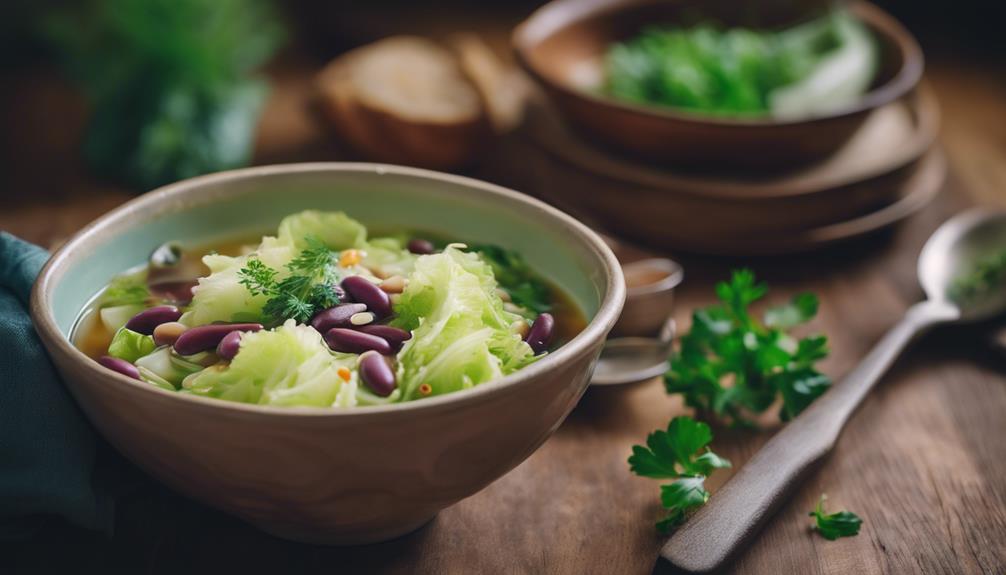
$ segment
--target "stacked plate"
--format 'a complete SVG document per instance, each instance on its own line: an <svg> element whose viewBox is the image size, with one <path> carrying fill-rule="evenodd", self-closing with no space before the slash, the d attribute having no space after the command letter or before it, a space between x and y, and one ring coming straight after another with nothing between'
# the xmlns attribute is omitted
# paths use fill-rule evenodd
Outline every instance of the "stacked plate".
<svg viewBox="0 0 1006 575"><path fill-rule="evenodd" d="M947 167L943 154L934 144L938 125L938 109L930 92L923 87L914 98L877 109L844 147L824 162L779 176L747 176L736 179L685 174L626 159L595 147L570 131L543 101L532 106L525 128L534 141L546 152L538 170L540 195L561 207L594 220L618 234L652 246L708 253L743 255L798 252L877 231L904 219L927 205L941 189Z"/></svg>
<svg viewBox="0 0 1006 575"><path fill-rule="evenodd" d="M898 222L925 206L940 191L946 170L945 159L935 144L940 114L931 91L919 80L922 69L921 52L907 32L881 10L864 3L852 4L853 12L872 28L881 45L881 64L877 82L857 105L832 115L793 122L715 120L685 115L672 110L635 106L607 100L577 83L587 68L596 68L604 47L640 21L670 20L681 2L638 3L621 0L597 0L592 3L558 0L543 8L515 31L514 41L519 61L544 90L530 105L524 130L545 153L540 156L538 191L545 199L625 237L650 246L729 255L777 254L810 250L826 244L867 234ZM681 159L685 149L693 156Z"/></svg>

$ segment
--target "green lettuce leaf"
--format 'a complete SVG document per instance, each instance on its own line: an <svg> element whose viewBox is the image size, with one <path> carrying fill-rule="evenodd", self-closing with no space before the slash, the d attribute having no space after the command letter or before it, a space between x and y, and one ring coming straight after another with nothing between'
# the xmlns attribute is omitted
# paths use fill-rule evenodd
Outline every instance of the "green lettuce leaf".
<svg viewBox="0 0 1006 575"><path fill-rule="evenodd" d="M266 236L256 251L252 254L234 257L217 254L205 255L202 261L210 270L210 275L200 278L198 285L193 289L193 299L188 310L179 321L190 326L203 325L217 321L229 322L234 321L261 321L263 308L268 300L265 294L253 295L240 282L239 272L253 256L274 269L279 270L279 279L289 274L285 266L297 253L296 248L273 237Z"/></svg>
<svg viewBox="0 0 1006 575"><path fill-rule="evenodd" d="M342 212L323 212L315 210L307 210L285 217L279 227L278 240L282 243L291 245L299 251L309 247L307 237L315 237L322 241L332 250L343 250L351 248L363 248L367 237L366 228L359 222L351 218Z"/></svg>
<svg viewBox="0 0 1006 575"><path fill-rule="evenodd" d="M128 273L116 276L111 281L107 288L102 292L98 299L99 308L126 306L130 305L135 306L145 304L150 295L146 281L148 272L144 269L133 273Z"/></svg>
<svg viewBox="0 0 1006 575"><path fill-rule="evenodd" d="M534 360L534 352L510 327L516 321L523 321L518 315L506 311L496 291L496 283L491 268L475 254L463 252L450 245L443 252L418 258L406 289L395 308L398 316L395 324L414 333L399 355L399 384L404 390L404 400L416 398L420 384L429 384L432 396L470 387L510 373Z"/></svg>
<svg viewBox="0 0 1006 575"><path fill-rule="evenodd" d="M130 362L135 362L140 358L153 352L156 346L152 336L141 334L122 327L114 335L108 349L108 354L114 357L120 358Z"/></svg>
<svg viewBox="0 0 1006 575"><path fill-rule="evenodd" d="M408 251L405 247L405 242L399 238L389 237L371 239L363 249L364 255L362 262L363 266L383 272L384 277L395 275L408 276L414 269L416 260L418 256Z"/></svg>
<svg viewBox="0 0 1006 575"><path fill-rule="evenodd" d="M142 378L151 383L164 387L163 383L167 383L174 389L181 385L182 381L191 374L202 370L204 366L173 354L170 346L165 346L135 361L137 367Z"/></svg>
<svg viewBox="0 0 1006 575"><path fill-rule="evenodd" d="M185 379L182 386L187 392L197 395L254 404L282 406L350 407L356 404L356 378L345 383L337 374L338 367L354 368L355 357L345 354L332 354L317 331L289 320L277 329L245 334L241 341L239 352L229 364L222 363L208 368Z"/></svg>
<svg viewBox="0 0 1006 575"><path fill-rule="evenodd" d="M99 317L106 328L110 331L115 332L121 328L134 316L147 308L142 304L127 304L107 307L102 307L99 312Z"/></svg>

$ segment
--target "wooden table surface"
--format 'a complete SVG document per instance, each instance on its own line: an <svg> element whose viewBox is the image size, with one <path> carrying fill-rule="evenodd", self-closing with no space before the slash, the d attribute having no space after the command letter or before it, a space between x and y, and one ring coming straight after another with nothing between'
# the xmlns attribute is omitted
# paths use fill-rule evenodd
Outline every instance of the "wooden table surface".
<svg viewBox="0 0 1006 575"><path fill-rule="evenodd" d="M0 564L18 572L136 572L515 573L648 573L663 541L652 526L659 516L658 482L632 476L625 461L631 445L685 411L679 399L667 396L658 380L630 388L590 392L553 437L522 465L479 493L442 512L431 524L397 541L354 548L311 547L277 540L237 521L167 493L141 488L123 502L114 539L57 526L36 540L0 552ZM957 329L930 334L903 357L853 418L832 456L808 479L731 568L737 573L1006 573L1006 359L986 346L987 332ZM928 74L943 108L942 139L953 167L944 192L937 202L889 234L807 256L743 260L680 256L687 270L677 315L687 325L690 309L712 300L711 286L735 265L748 265L772 285L770 299L782 299L799 290L813 290L821 296L821 315L811 328L830 335L833 352L823 369L838 380L921 293L915 278L915 257L928 234L952 212L973 203L1006 205L1006 86L982 67L935 62ZM84 114L82 105L50 71L23 70L5 79L18 87L0 95L3 123L0 228L43 244L58 242L98 215L131 197L123 191L91 180L81 166L74 148ZM311 66L296 64L277 68L278 85L261 126L257 163L346 158L302 108ZM533 193L534 177L520 166L531 149L518 137L504 143L494 158L473 171L473 175ZM810 531L807 514L823 491L829 495L831 507L852 509L865 520L860 536L829 542ZM773 434L772 426L758 432L715 429L714 449L740 466ZM712 493L729 475L730 471L717 472L709 482Z"/></svg>

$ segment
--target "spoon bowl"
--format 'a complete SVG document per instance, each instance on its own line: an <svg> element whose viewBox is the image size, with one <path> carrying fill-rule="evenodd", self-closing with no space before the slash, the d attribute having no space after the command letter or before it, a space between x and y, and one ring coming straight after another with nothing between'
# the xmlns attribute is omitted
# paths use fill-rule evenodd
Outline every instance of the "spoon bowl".
<svg viewBox="0 0 1006 575"><path fill-rule="evenodd" d="M626 337L610 339L605 343L592 375L591 385L604 386L626 385L646 381L663 374L670 368L669 358L673 341L676 331L676 323L673 317L669 317L663 322L658 338L636 337Z"/></svg>
<svg viewBox="0 0 1006 575"><path fill-rule="evenodd" d="M983 289L965 297L954 293L962 279L975 272L982 262L1006 254L1006 212L983 209L975 209L961 214L948 221L935 232L925 245L919 258L918 271L919 280L929 300L949 303L960 310L960 321L978 321L990 318L1006 310L1006 289Z"/></svg>

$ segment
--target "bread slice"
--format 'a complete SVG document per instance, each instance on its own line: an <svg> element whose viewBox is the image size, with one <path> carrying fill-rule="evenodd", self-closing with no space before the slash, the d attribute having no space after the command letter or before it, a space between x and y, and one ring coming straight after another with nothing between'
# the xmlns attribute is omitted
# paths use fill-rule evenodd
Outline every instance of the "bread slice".
<svg viewBox="0 0 1006 575"><path fill-rule="evenodd" d="M456 54L462 70L478 91L489 118L496 132L502 134L510 131L517 127L523 119L526 103L531 91L530 83L520 71L504 63L480 37L471 33L458 33L449 38L449 44Z"/></svg>
<svg viewBox="0 0 1006 575"><path fill-rule="evenodd" d="M317 77L321 108L347 143L372 160L440 169L456 168L468 162L484 147L492 132L480 95L462 71L453 54L433 41L418 37L400 36L386 39L352 51L331 62Z"/></svg>

